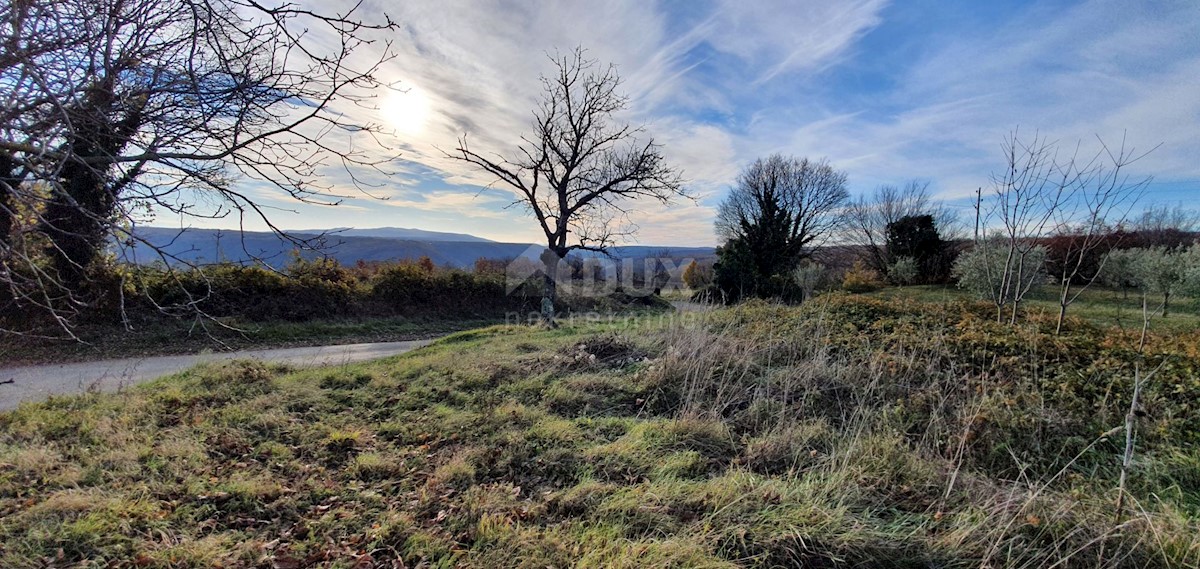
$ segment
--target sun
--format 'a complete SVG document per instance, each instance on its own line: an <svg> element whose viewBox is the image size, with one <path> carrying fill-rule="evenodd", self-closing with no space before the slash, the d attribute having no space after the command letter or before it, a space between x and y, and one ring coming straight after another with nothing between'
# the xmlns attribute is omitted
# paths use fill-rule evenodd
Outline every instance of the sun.
<svg viewBox="0 0 1200 569"><path fill-rule="evenodd" d="M431 104L429 96L422 90L410 84L404 86L403 90L390 92L381 105L380 112L385 122L401 134L414 135L420 134L424 129L428 121L431 111Z"/></svg>

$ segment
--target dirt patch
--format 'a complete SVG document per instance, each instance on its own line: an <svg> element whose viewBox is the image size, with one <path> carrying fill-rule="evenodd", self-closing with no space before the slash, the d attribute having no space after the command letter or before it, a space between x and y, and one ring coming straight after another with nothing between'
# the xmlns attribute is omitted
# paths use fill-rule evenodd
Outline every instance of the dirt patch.
<svg viewBox="0 0 1200 569"><path fill-rule="evenodd" d="M568 369L619 368L647 360L650 355L624 336L617 334L603 334L569 346L552 356L553 363Z"/></svg>

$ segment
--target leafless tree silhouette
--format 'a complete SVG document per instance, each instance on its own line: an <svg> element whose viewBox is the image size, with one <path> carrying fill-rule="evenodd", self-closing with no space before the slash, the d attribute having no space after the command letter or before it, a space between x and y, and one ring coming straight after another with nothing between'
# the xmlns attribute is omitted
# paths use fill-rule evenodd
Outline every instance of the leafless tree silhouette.
<svg viewBox="0 0 1200 569"><path fill-rule="evenodd" d="M1055 332L1060 335L1069 306L1099 278L1107 262L1112 246L1112 228L1121 226L1151 180L1147 177L1131 178L1128 173L1128 167L1143 156L1138 154L1122 140L1120 147L1111 148L1100 139L1100 150L1086 162L1081 161L1078 152L1058 164L1061 179L1070 180L1074 186L1071 190L1073 196L1054 212L1056 238L1060 246L1051 248L1052 254L1060 258L1052 259L1058 270L1053 276L1057 282L1059 309Z"/></svg>
<svg viewBox="0 0 1200 569"><path fill-rule="evenodd" d="M0 244L0 298L7 307L48 313L71 336L71 316L90 301L83 292L92 266L114 241L132 243L140 239L127 228L146 211L155 210L199 217L259 218L273 229L262 187L304 202L336 203L343 197L321 180L328 168L343 167L363 192L370 190L354 173L363 168L381 168L391 158L377 136L382 127L355 117L354 106L370 107L382 83L377 75L391 51L375 34L395 27L389 19L369 23L357 17L357 5L345 13L322 13L284 2L267 4L254 0L17 0L0 5ZM258 194L247 190L238 178L257 180ZM165 253L144 242L149 255ZM291 238L298 247L311 244L305 239Z"/></svg>
<svg viewBox="0 0 1200 569"><path fill-rule="evenodd" d="M558 292L554 278L557 262L576 250L605 252L636 229L628 216L635 201L645 199L666 203L687 196L679 171L666 164L660 146L645 136L642 128L619 122L613 115L628 107L628 99L617 92L621 81L613 65L603 66L588 57L582 48L551 57L556 72L542 78L544 93L540 107L534 111L533 133L523 136L514 156L484 155L470 148L465 134L450 156L474 165L495 178L495 184L516 192L514 205L523 207L536 219L548 245L543 260L545 275L541 312L543 324L554 326L554 302Z"/></svg>

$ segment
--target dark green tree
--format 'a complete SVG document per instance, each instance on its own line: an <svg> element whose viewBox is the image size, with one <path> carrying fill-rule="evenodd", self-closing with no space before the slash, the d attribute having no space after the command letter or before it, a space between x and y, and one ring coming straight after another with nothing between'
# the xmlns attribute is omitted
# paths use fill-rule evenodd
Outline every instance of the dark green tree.
<svg viewBox="0 0 1200 569"><path fill-rule="evenodd" d="M947 253L949 249L939 232L932 214L904 216L893 222L888 224L886 232L886 244L889 258L896 259L904 257L915 259L921 276L917 280L925 282L942 282L947 278L952 259L948 258Z"/></svg>
<svg viewBox="0 0 1200 569"><path fill-rule="evenodd" d="M726 241L718 251L718 261L715 267L715 283L726 301L736 301L746 297L780 298L786 300L800 300L803 291L795 284L792 273L800 261L811 256L814 249L838 224L840 207L849 196L845 188L846 176L825 163L774 155L764 159L759 159L742 171L735 186L718 210L717 231Z"/></svg>

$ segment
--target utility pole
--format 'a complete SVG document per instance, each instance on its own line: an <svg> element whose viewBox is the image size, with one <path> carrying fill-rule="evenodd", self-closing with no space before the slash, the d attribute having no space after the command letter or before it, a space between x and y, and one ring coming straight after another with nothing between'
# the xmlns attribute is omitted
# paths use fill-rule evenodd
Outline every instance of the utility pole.
<svg viewBox="0 0 1200 569"><path fill-rule="evenodd" d="M981 195L982 187L977 187L977 197L975 205L976 217L974 235L974 240L977 244L979 241L979 234L981 218Z"/></svg>

